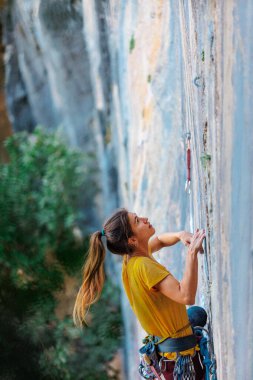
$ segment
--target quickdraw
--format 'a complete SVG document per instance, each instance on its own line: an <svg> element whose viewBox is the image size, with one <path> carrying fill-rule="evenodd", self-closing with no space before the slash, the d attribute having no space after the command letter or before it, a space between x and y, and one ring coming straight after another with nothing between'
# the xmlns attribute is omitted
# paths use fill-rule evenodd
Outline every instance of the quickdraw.
<svg viewBox="0 0 253 380"><path fill-rule="evenodd" d="M200 352L203 357L203 363L205 366L205 380L217 380L216 367L216 359L214 354L210 356L210 353L208 349L209 341L210 343L210 338L207 330L204 328L200 326L196 326L195 328L194 326L194 332L196 336L200 338L199 344L200 350Z"/></svg>
<svg viewBox="0 0 253 380"><path fill-rule="evenodd" d="M191 181L191 149L190 144L191 138L191 134L189 131L187 134L186 132L187 144L186 156L187 170L187 178L185 184L185 190L189 195L191 192L191 187L190 189Z"/></svg>
<svg viewBox="0 0 253 380"><path fill-rule="evenodd" d="M179 355L178 359L176 361L173 373L173 378L176 380L195 380L195 371L194 366L191 355L187 355L183 356L184 355Z"/></svg>

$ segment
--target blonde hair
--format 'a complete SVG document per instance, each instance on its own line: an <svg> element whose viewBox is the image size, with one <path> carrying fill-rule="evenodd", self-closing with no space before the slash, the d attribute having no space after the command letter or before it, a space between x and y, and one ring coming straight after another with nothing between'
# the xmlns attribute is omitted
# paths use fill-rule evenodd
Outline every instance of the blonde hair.
<svg viewBox="0 0 253 380"><path fill-rule="evenodd" d="M104 267L105 253L105 249L101 240L101 232L96 232L91 235L90 242L87 259L84 265L83 270L83 282L78 292L74 307L73 314L73 319L76 326L81 327L85 321L86 311L87 313L87 308L98 300L100 296L101 292L103 288L105 277Z"/></svg>
<svg viewBox="0 0 253 380"><path fill-rule="evenodd" d="M87 324L86 317L90 306L98 300L102 291L105 279L104 263L105 261L106 251L102 239L102 233L99 230L91 235L90 240L87 258L83 268L83 281L76 298L73 313L73 319L76 326L81 327L85 324ZM128 216L128 211L124 208L116 211L105 223L103 227L106 239L107 247L113 254L124 255L125 253L132 254L133 248L128 243L128 238L132 236L133 234Z"/></svg>

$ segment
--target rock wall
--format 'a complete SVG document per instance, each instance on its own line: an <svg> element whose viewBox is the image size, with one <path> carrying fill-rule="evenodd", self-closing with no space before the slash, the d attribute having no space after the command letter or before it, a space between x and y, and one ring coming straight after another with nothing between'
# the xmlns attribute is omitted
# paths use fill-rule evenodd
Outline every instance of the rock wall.
<svg viewBox="0 0 253 380"><path fill-rule="evenodd" d="M5 71L4 58L5 46L3 42L3 27L0 21L0 162L3 162L7 160L7 155L3 144L5 139L12 134L11 125L9 119L6 105L5 92ZM4 8L4 4L3 1L0 1L0 12L2 12Z"/></svg>
<svg viewBox="0 0 253 380"><path fill-rule="evenodd" d="M83 25L81 3L77 2L26 0L9 2L5 15L6 77L7 99L14 129L17 130L28 129L32 130L38 122L48 128L62 127L72 146L84 146L91 142L93 136L91 132L93 119L94 105L89 74L90 70L85 43L82 32Z"/></svg>
<svg viewBox="0 0 253 380"><path fill-rule="evenodd" d="M28 130L32 131L37 124L42 125L49 130L60 129L71 146L80 148L86 152L97 152L98 181L103 177L99 185L102 191L103 197L96 196L97 211L88 210L91 221L92 229L96 228L105 211L100 212L101 205L104 205L104 198L108 199L106 206L107 211L115 207L117 202L116 169L112 158L107 160L107 156L111 156L111 147L104 151L110 140L110 135L108 131L107 116L109 112L109 89L110 77L106 71L102 84L106 103L105 110L100 109L96 100L92 82L97 80L91 76L94 63L86 50L90 40L84 36L83 7L81 1L45 0L28 0L14 1L6 2L2 15L4 35L3 40L5 47L5 80L6 100L10 118L14 131ZM105 24L99 17L100 7L95 15L100 21L99 26L100 34L98 42L98 48L101 53L105 71L109 58L106 47L107 39L104 34Z"/></svg>
<svg viewBox="0 0 253 380"><path fill-rule="evenodd" d="M99 160L103 197L103 209L98 212L101 219L116 206L124 206L150 218L158 233L182 229L193 230L198 227L207 228L206 254L199 258L199 286L197 302L208 310L208 324L217 361L218 379L253 378L252 348L253 318L251 314L253 294L252 187L253 137L251 128L253 116L250 103L253 89L251 72L253 48L251 24L253 7L250 1L230 0L225 6L222 2L145 0L145 5L138 0L76 1L37 1L22 0L8 8L12 23L6 36L7 90L10 114L16 129L23 128L18 114L25 108L15 107L23 97L30 128L37 122L53 127L61 125L71 144L86 149L95 145ZM138 348L143 335L123 295L122 300L126 333L125 361L128 379L137 379ZM167 266L177 278L183 275L185 249L179 244L157 254L157 258ZM191 133L192 166L191 194L185 193L186 167L186 133ZM12 81L13 77L8 70L16 70L19 80ZM120 263L116 262L116 273L120 274ZM10 58L16 59L16 66Z"/></svg>
<svg viewBox="0 0 253 380"><path fill-rule="evenodd" d="M225 5L218 2L188 1L171 2L159 1L145 1L145 10L139 1L127 1L119 6L116 1L110 1L110 54L115 65L112 76L113 111L112 116L118 161L121 202L142 215L147 215L160 232L168 230L207 228L207 253L200 257L198 303L207 309L209 318L209 328L217 360L218 379L252 378L253 369L250 357L252 353L252 316L246 311L252 308L252 207L252 130L251 126L253 116L249 103L253 87L250 71L253 50L249 34L253 8L250 2L231 1ZM179 279L182 275L185 251L179 246L162 251L158 257ZM126 323L129 333L129 378L136 378L134 359L131 355L131 340L136 350L136 336L144 334L129 316ZM187 132L191 132L192 166L191 194L186 194L184 190L186 175L185 153Z"/></svg>

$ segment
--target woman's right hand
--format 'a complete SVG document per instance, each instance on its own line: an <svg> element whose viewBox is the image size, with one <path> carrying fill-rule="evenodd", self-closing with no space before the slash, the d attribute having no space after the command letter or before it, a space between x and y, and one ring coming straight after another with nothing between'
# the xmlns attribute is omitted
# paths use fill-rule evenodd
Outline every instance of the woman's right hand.
<svg viewBox="0 0 253 380"><path fill-rule="evenodd" d="M196 254L199 252L203 253L202 243L205 237L206 237L205 232L205 231L203 228L202 230L196 229L196 230L191 239L191 242L189 246L188 247L188 251Z"/></svg>

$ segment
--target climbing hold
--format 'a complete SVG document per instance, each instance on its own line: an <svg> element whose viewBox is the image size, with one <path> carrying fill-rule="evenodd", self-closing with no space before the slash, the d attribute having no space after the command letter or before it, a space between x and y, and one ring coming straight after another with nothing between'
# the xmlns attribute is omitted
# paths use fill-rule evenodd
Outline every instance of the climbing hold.
<svg viewBox="0 0 253 380"><path fill-rule="evenodd" d="M201 77L199 76L195 77L195 78L193 82L196 87L201 87L202 85Z"/></svg>

